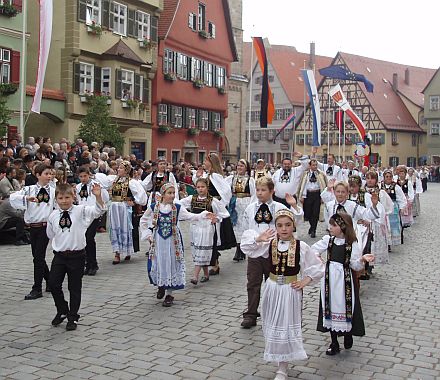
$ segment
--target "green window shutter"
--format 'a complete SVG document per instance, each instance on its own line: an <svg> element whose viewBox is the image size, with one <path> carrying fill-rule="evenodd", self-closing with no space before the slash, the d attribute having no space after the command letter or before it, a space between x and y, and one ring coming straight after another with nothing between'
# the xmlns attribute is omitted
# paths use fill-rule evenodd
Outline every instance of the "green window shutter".
<svg viewBox="0 0 440 380"><path fill-rule="evenodd" d="M94 67L94 93L101 93L101 67L95 66Z"/></svg>
<svg viewBox="0 0 440 380"><path fill-rule="evenodd" d="M121 70L116 69L116 74L115 79L116 77L115 88L115 98L117 99L121 99L122 89L122 74Z"/></svg>
<svg viewBox="0 0 440 380"><path fill-rule="evenodd" d="M86 0L78 0L78 21L82 22L86 22L87 5Z"/></svg>
<svg viewBox="0 0 440 380"><path fill-rule="evenodd" d="M135 74L134 77L134 99L140 99L140 91L141 77L139 74Z"/></svg>
<svg viewBox="0 0 440 380"><path fill-rule="evenodd" d="M212 131L214 128L214 116L212 111L209 111L208 116L208 130Z"/></svg>
<svg viewBox="0 0 440 380"><path fill-rule="evenodd" d="M133 37L137 37L135 28L135 23L136 11L132 9L128 9L128 18L127 35Z"/></svg>
<svg viewBox="0 0 440 380"><path fill-rule="evenodd" d="M158 17L152 16L151 19L151 24L150 37L151 41L156 42L158 41Z"/></svg>
<svg viewBox="0 0 440 380"><path fill-rule="evenodd" d="M79 93L80 85L80 63L74 63L73 70L74 68L73 86L73 92L75 93Z"/></svg>
<svg viewBox="0 0 440 380"><path fill-rule="evenodd" d="M150 83L148 79L144 77L143 80L143 90L142 99L143 103L149 103L149 85Z"/></svg>
<svg viewBox="0 0 440 380"><path fill-rule="evenodd" d="M110 26L110 1L108 0L102 0L101 3L102 8L101 21L101 26L105 28L109 28Z"/></svg>

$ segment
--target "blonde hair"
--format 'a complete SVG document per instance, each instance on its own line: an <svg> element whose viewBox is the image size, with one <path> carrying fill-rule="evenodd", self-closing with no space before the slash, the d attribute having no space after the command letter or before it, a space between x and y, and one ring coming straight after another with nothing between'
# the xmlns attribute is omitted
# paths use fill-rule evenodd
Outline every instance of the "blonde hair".
<svg viewBox="0 0 440 380"><path fill-rule="evenodd" d="M210 153L207 157L207 158L210 162L212 166L210 171L211 175L212 173L216 173L219 174L223 176L224 174L220 160L217 154L215 153Z"/></svg>
<svg viewBox="0 0 440 380"><path fill-rule="evenodd" d="M336 190L336 188L340 186L344 187L344 188L347 192L347 193L349 192L349 188L347 183L343 181L339 181L334 184L333 189Z"/></svg>
<svg viewBox="0 0 440 380"><path fill-rule="evenodd" d="M261 186L266 186L271 191L273 191L275 186L273 180L270 178L266 176L263 176L256 180L256 187Z"/></svg>

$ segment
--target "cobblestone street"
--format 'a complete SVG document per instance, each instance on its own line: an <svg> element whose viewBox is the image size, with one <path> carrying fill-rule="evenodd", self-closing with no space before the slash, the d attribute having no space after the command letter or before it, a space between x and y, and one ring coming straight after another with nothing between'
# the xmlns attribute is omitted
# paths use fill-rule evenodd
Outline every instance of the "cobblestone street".
<svg viewBox="0 0 440 380"><path fill-rule="evenodd" d="M24 296L32 289L33 269L30 247L0 246L0 379L155 379L159 380L198 379L273 379L276 367L263 361L264 341L261 332L261 323L251 331L240 328L241 315L246 306L246 263L233 263L233 251L222 253L220 275L214 277L207 283L194 286L188 282L193 268L190 252L187 225L183 224L187 266L187 289L175 292L175 306L165 309L156 298L156 290L147 283L145 247L130 261L113 267L108 234L99 234L97 238L100 269L95 277L83 277L83 296L78 329L67 333L64 323L56 328L50 325L56 311L51 295L45 292L44 298L33 301L24 301ZM440 258L439 252L440 184L429 184L428 192L421 195L422 215L416 218L416 224L406 231L406 244L393 250L390 265L375 268L372 279L361 283L361 298L366 327L366 336L355 339L353 348L334 357L325 356L330 336L316 332L319 290L316 285L304 291L303 334L308 361L289 364L289 378L314 379L440 379L440 337L439 298ZM299 227L299 237L304 239L308 226ZM52 252L48 249L48 264L52 258Z"/></svg>

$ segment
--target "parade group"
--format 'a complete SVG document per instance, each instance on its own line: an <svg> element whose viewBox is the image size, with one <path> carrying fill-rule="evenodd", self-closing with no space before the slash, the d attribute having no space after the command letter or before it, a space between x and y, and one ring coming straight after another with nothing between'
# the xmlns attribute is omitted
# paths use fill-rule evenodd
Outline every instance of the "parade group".
<svg viewBox="0 0 440 380"><path fill-rule="evenodd" d="M413 224L420 211L420 194L427 190L429 167L409 168L403 165L393 168L359 167L352 161L337 164L333 155L327 155L326 164L297 152L277 165L269 165L260 159L252 166L243 158L235 164L221 162L217 154L211 152L200 165L182 162L170 164L163 157L153 162L137 160L135 156L122 157L110 146L87 145L84 141L52 143L49 138L30 139L23 147L16 139L0 150L0 230L16 229L16 245L31 244L34 268L34 285L25 300L33 300L43 297L43 280L54 299L57 311L51 325L57 326L67 319L66 330L75 330L78 323L83 275L96 275L97 269L95 233L108 230L113 253L112 264L118 265L128 261L140 249L139 240L148 241L147 279L157 290L157 297L166 308L174 304L174 292L186 286L185 254L180 225L183 220L190 223L190 242L194 271L188 278L193 287L220 273L221 252L235 248L234 261L247 260L247 284L248 304L241 323L245 330L256 326L259 313L261 284L265 281L261 304L261 321L265 341L264 360L277 363L276 380L288 379L288 362L306 359L301 329L303 287L320 282L320 305L317 314L317 330L330 333L331 342L325 354L336 355L341 351L337 336L343 336L344 349L352 348L353 337L365 334L359 294L360 280L369 280L374 267L387 264L394 246L404 244L404 231ZM308 235L315 240L319 221L324 223L325 234L310 247L296 233L296 226L303 222L310 224ZM51 239L54 254L50 270L45 262L46 249ZM62 284L67 273L70 302L65 301Z"/></svg>

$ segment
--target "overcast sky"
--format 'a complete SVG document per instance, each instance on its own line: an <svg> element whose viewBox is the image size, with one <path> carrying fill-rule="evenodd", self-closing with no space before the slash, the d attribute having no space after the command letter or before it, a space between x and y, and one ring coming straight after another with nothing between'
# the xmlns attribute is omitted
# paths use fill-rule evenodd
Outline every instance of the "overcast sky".
<svg viewBox="0 0 440 380"><path fill-rule="evenodd" d="M440 64L440 0L401 1L397 0L338 0L334 1L324 0L243 0L243 25L245 41L250 41L251 36L267 37L271 43L294 46L301 52L309 52L309 45L312 40L316 43L316 54L334 57L338 51L404 64L429 68L438 68Z"/></svg>

